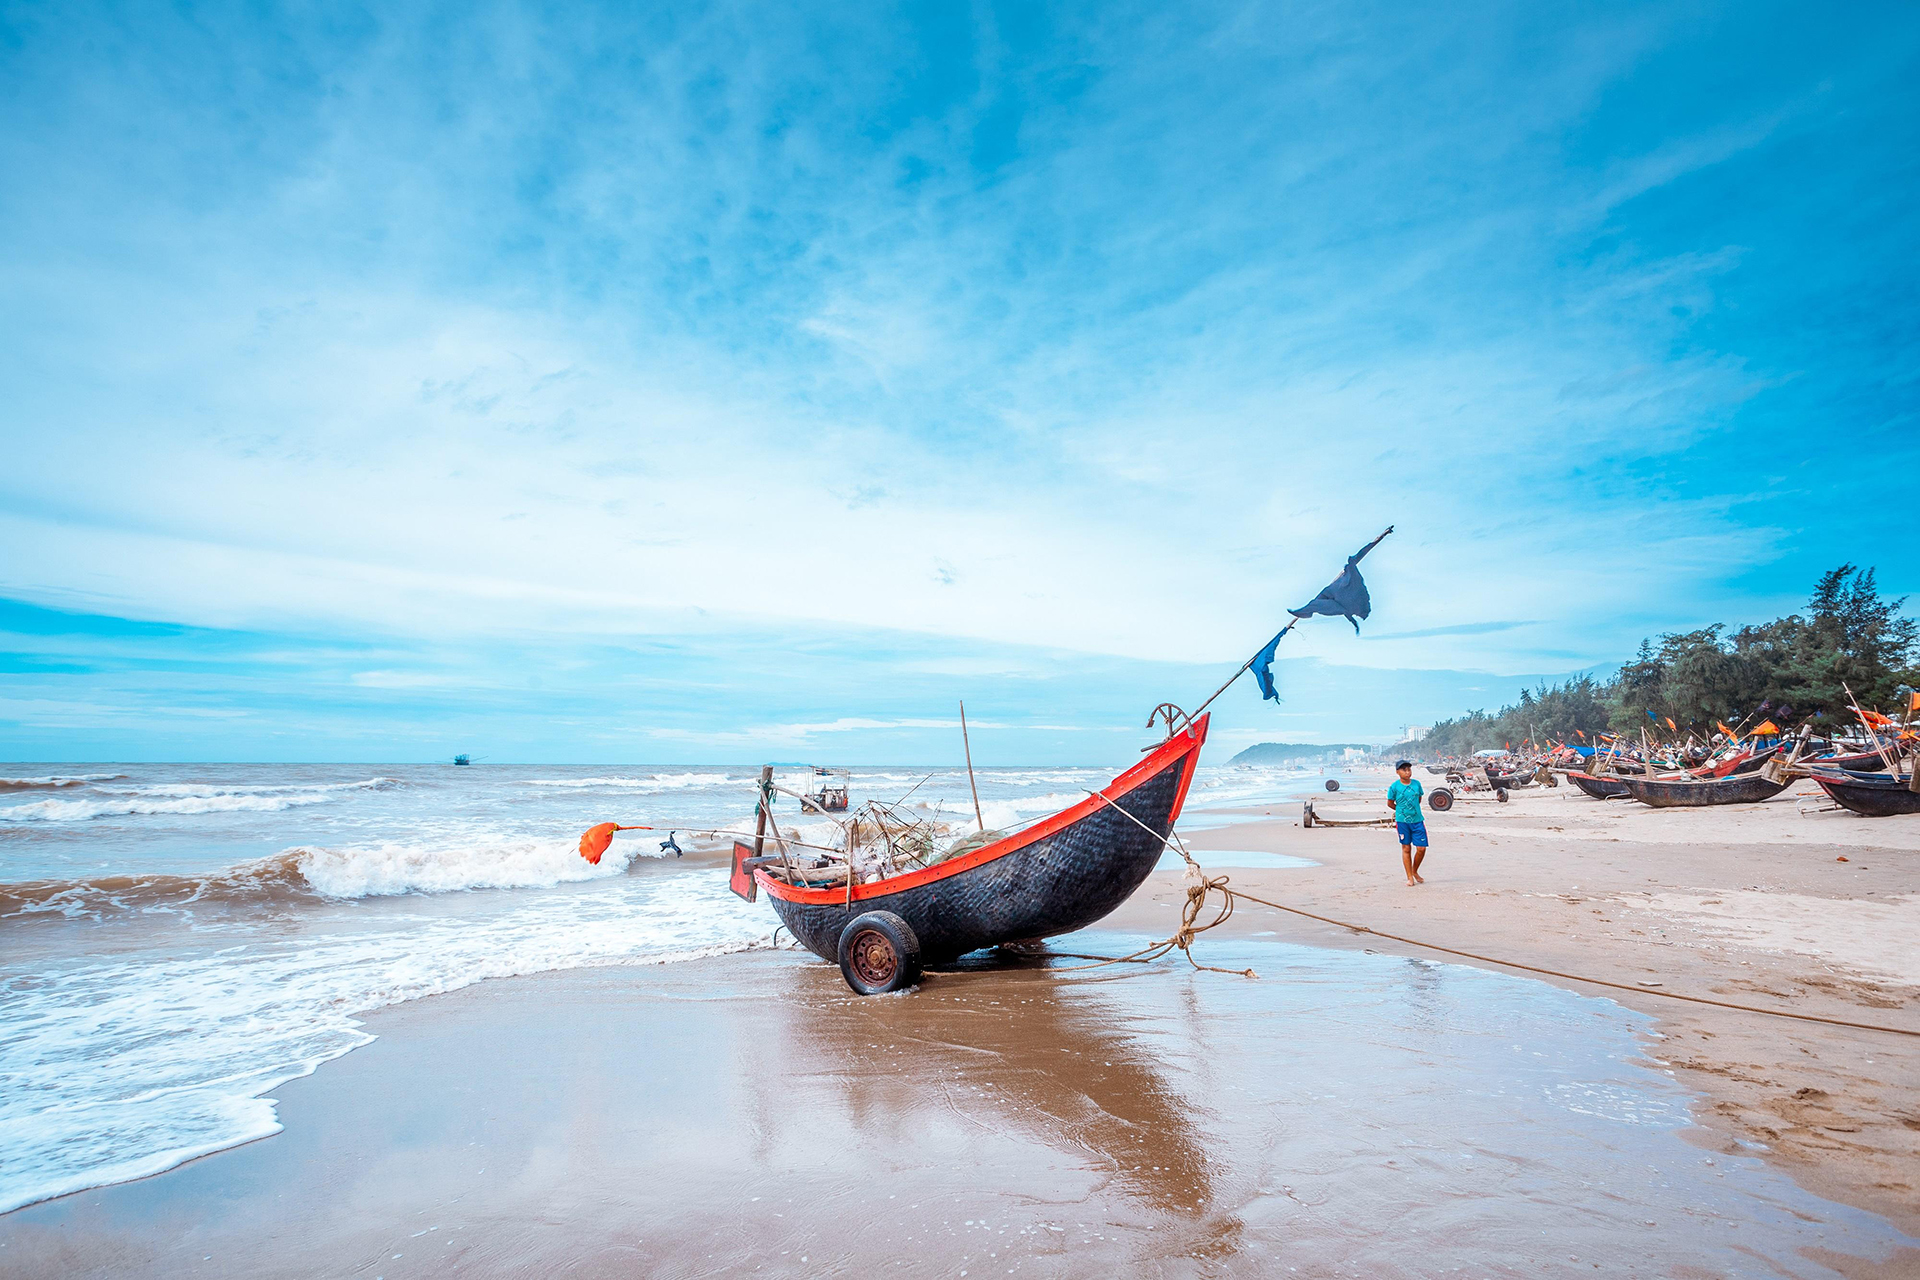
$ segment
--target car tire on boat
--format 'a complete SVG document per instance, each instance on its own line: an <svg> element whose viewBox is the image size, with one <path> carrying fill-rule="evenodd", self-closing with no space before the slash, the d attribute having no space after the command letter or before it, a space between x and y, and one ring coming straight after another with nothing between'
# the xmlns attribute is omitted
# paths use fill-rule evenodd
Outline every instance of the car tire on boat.
<svg viewBox="0 0 1920 1280"><path fill-rule="evenodd" d="M1452 808L1454 801L1454 796L1451 790L1445 787L1436 788L1427 795L1428 808L1438 812L1446 812Z"/></svg>
<svg viewBox="0 0 1920 1280"><path fill-rule="evenodd" d="M845 982L856 992L863 995L881 994L905 989L919 980L922 972L920 946L915 933L903 918L889 911L870 911L856 917L843 928L838 944L838 960Z"/></svg>

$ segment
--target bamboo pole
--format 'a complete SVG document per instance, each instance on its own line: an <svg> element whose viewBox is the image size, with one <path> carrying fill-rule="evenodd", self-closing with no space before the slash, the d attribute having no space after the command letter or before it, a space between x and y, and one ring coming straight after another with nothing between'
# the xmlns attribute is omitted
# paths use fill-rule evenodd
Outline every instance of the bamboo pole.
<svg viewBox="0 0 1920 1280"><path fill-rule="evenodd" d="M984 833L984 822L970 752L970 741L967 728L963 699L960 703L960 716L963 733L963 748L965 752L969 778L979 831Z"/></svg>
<svg viewBox="0 0 1920 1280"><path fill-rule="evenodd" d="M1898 764L1888 749L1875 726L1868 721L1864 712L1848 685L1843 680L1843 688L1869 739L1874 745L1876 751L1887 764L1889 773L1897 779L1898 775Z"/></svg>

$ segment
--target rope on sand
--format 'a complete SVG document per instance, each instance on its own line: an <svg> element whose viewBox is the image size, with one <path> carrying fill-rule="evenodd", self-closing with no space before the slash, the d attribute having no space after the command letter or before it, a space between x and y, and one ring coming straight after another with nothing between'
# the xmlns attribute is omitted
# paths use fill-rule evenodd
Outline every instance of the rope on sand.
<svg viewBox="0 0 1920 1280"><path fill-rule="evenodd" d="M1094 794L1181 855L1187 864L1187 899L1182 909L1181 928L1168 938L1126 956L1103 959L1098 964L1071 966L1065 971L1080 971L1124 962L1149 963L1177 948L1183 952L1195 969L1256 977L1254 970L1232 970L1201 964L1193 958L1189 949L1197 936L1229 920L1238 898L1342 928L1420 948L1538 974L1674 1000L1794 1020L1920 1038L1918 1030L1735 1003L1560 971L1413 939L1281 904L1232 888L1226 875L1209 877L1174 834L1160 835L1124 808L1098 793ZM1224 900L1211 922L1197 924L1209 896L1217 890Z"/></svg>
<svg viewBox="0 0 1920 1280"><path fill-rule="evenodd" d="M1205 881L1203 890L1217 888L1230 898L1241 897L1274 909L1303 916L1354 931L1426 949L1534 973L1643 994L1752 1013L1863 1030L1920 1038L1920 1030L1853 1021L1724 1001L1549 969L1426 942L1327 917L1269 901L1229 887L1225 876ZM1190 898L1196 890L1189 889Z"/></svg>

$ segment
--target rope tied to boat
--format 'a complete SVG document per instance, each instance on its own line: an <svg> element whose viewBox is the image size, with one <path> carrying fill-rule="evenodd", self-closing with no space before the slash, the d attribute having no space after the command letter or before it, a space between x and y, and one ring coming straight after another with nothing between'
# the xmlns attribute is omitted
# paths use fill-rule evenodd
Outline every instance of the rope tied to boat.
<svg viewBox="0 0 1920 1280"><path fill-rule="evenodd" d="M1555 970L1409 938L1274 902L1232 887L1228 875L1208 876L1172 830L1163 836L1107 796L1091 792L1164 843L1186 861L1186 900L1182 907L1181 926L1171 937L1127 956L1103 959L1098 964L1070 966L1065 971L1082 971L1117 963L1148 963L1180 948L1195 969L1257 978L1253 969L1237 970L1200 964L1190 953L1195 937L1228 921L1239 898L1348 930L1425 949L1537 974L1680 1001L1793 1020L1920 1038L1919 1030L1736 1003ZM1207 924L1196 924L1213 892L1222 894L1222 905Z"/></svg>

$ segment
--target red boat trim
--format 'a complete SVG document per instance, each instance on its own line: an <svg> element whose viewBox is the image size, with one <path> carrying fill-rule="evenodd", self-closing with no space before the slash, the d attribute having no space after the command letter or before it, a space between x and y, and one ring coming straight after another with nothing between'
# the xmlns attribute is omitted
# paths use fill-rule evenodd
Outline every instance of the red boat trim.
<svg viewBox="0 0 1920 1280"><path fill-rule="evenodd" d="M956 875L1026 848L1105 807L1105 800L1091 796L1017 834L984 846L961 857L927 868L853 887L850 899L857 901L889 895ZM1098 794L1115 801L1163 770L1172 760L1187 757L1170 813L1169 824L1178 820L1195 773L1199 749L1205 741L1210 715L1204 715L1117 777ZM773 896L788 902L825 905L848 903L846 889L809 889L790 886L772 877L765 869L755 869L755 880Z"/></svg>

